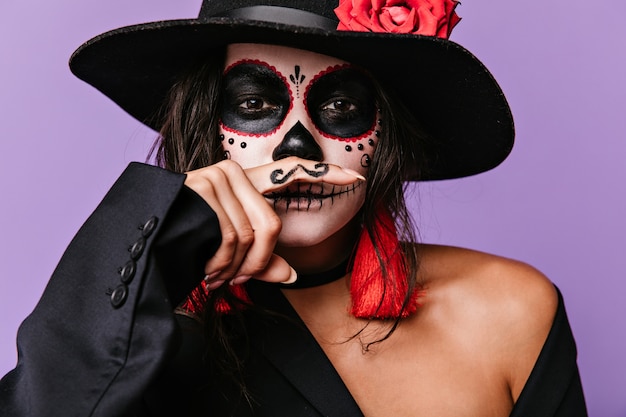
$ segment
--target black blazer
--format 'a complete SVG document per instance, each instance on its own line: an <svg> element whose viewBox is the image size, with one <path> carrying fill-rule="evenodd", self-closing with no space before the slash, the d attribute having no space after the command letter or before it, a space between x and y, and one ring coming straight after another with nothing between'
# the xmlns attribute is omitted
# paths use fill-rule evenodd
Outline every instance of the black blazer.
<svg viewBox="0 0 626 417"><path fill-rule="evenodd" d="M255 305L270 307L280 315L243 314L248 338L242 338L241 348L246 350L246 384L252 394L253 402L240 401L237 392L221 392L223 378L204 366L202 345L203 333L194 320L172 314L173 308L201 281L205 261L216 251L221 239L215 214L200 197L183 185L184 176L146 165L134 163L129 166L69 245L35 310L22 324L18 333L18 365L0 381L0 412L2 416L228 416L362 416L359 408L330 362L276 286L253 282L247 286ZM576 349L559 293L559 306L552 329L531 375L511 416L587 416L576 361Z"/></svg>

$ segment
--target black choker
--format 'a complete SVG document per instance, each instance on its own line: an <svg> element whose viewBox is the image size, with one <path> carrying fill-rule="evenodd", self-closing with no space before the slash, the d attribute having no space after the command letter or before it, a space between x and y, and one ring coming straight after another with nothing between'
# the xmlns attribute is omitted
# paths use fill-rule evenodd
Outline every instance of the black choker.
<svg viewBox="0 0 626 417"><path fill-rule="evenodd" d="M285 284L281 283L279 284L282 288L291 289L298 289L309 288L323 285L338 280L346 275L350 259L347 258L337 266L329 270L318 273L310 274L298 274L298 279L292 284Z"/></svg>

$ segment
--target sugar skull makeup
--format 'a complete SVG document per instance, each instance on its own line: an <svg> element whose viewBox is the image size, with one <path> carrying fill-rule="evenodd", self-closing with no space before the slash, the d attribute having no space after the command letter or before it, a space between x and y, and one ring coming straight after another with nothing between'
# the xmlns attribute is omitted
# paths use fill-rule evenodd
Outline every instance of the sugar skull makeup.
<svg viewBox="0 0 626 417"><path fill-rule="evenodd" d="M235 133L258 135L266 135L275 131L281 124L292 107L293 93L285 78L273 68L262 62L243 62L236 64L227 71L224 78L224 92L222 106L222 123L225 128ZM341 139L354 139L373 130L376 113L375 99L372 94L372 86L367 76L354 68L331 68L315 77L307 87L304 96L304 102L308 115L320 133L330 138ZM293 80L305 80L305 75L300 75L300 67L296 66L290 78L298 89L295 99L300 99L299 83Z"/></svg>
<svg viewBox="0 0 626 417"><path fill-rule="evenodd" d="M270 45L236 44L228 47L222 87L221 137L225 156L237 162L245 169L292 156L319 162L315 170L310 170L310 175L317 175L323 172L325 164L333 164L354 170L367 177L367 171L378 142L380 119L373 83L367 74L348 63L335 58L297 49ZM332 208L333 216L326 215L320 230L336 230L347 223L358 212L365 198L365 183L343 186L321 183L298 182L277 193L265 196L281 217L284 229L291 218L303 213L324 212ZM302 169L295 166L284 170ZM330 219L336 215L340 216L337 220Z"/></svg>
<svg viewBox="0 0 626 417"><path fill-rule="evenodd" d="M223 82L221 124L224 149L231 158L237 153L236 160L244 166L253 166L249 154L272 145L271 157L275 160L294 155L307 159L320 161L328 157L322 148L340 148L345 152L358 154L359 165L367 167L378 139L377 121L378 117L373 85L368 75L340 60L304 51L279 46L239 44L230 46ZM271 53L260 53L268 47ZM258 164L270 161L261 159Z"/></svg>

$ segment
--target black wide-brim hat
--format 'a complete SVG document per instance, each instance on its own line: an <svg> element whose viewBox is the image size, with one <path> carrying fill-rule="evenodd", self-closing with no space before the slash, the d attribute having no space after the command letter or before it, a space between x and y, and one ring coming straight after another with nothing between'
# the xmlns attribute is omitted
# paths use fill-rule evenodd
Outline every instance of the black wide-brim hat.
<svg viewBox="0 0 626 417"><path fill-rule="evenodd" d="M70 60L70 66L73 73L102 92L136 119L158 131L154 116L159 112L171 86L184 71L200 59L210 59L214 49L235 43L275 44L307 50L338 58L367 69L389 89L393 90L432 138L434 145L427 155L428 169L419 179L428 180L464 177L486 171L500 164L512 150L514 135L513 120L506 100L498 84L482 63L463 47L449 40L428 36L346 31L337 31L338 19L333 10L338 6L339 0L204 0L198 19L160 21L124 27L104 33L86 42L75 51Z"/></svg>

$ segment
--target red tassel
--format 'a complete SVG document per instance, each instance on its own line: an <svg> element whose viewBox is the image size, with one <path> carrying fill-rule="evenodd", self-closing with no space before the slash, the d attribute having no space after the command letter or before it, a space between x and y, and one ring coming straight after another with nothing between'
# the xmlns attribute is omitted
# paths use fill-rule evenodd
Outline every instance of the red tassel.
<svg viewBox="0 0 626 417"><path fill-rule="evenodd" d="M403 309L407 292L409 290L405 259L397 235L394 221L387 209L380 209L377 213L373 231L374 238L377 242L376 249L365 227L363 229L355 253L351 278L350 290L352 298L351 314L358 318L379 319L395 319L400 317L404 318L417 311L417 304L418 292L415 288ZM379 257L385 265L385 271L381 267Z"/></svg>
<svg viewBox="0 0 626 417"><path fill-rule="evenodd" d="M200 285L195 288L181 305L181 309L195 315L200 315L204 310L204 306L208 299L210 291L207 289L207 285L204 280ZM252 303L243 285L233 285L223 284L228 286L228 291L236 298L240 301L240 305ZM216 302L215 309L218 313L225 314L230 314L236 307L227 302L223 297Z"/></svg>

